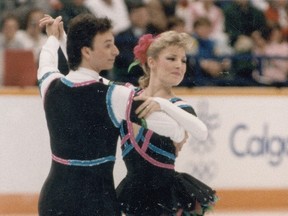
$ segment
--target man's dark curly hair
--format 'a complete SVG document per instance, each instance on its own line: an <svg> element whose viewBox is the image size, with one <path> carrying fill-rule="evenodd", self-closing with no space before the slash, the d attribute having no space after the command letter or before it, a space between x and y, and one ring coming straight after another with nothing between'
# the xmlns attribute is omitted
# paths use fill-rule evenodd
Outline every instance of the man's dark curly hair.
<svg viewBox="0 0 288 216"><path fill-rule="evenodd" d="M89 13L85 13L77 16L71 20L68 27L67 40L67 45L68 65L71 70L77 70L80 64L82 59L81 54L81 49L84 47L88 47L93 48L92 46L94 37L99 33L103 33L108 31L112 28L112 24L111 20L106 17L99 18Z"/></svg>

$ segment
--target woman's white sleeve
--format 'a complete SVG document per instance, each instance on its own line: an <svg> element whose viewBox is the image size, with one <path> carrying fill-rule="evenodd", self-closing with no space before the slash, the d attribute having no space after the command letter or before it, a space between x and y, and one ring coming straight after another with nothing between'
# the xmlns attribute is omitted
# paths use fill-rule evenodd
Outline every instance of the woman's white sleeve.
<svg viewBox="0 0 288 216"><path fill-rule="evenodd" d="M177 142L181 142L185 137L185 132L184 128L179 125L176 121L164 112L160 111L153 113L146 118L147 128L162 136L170 137L173 141ZM131 89L123 86L114 85L110 87L108 92L109 98L108 103L108 108L110 116L116 126L119 126L122 120L126 120L126 116L127 106L131 92Z"/></svg>
<svg viewBox="0 0 288 216"><path fill-rule="evenodd" d="M160 135L168 137L175 142L182 142L185 137L185 128L180 125L172 118L164 112L160 111L156 112L154 112L150 114L147 118L145 118L147 124L147 128L151 130Z"/></svg>
<svg viewBox="0 0 288 216"><path fill-rule="evenodd" d="M202 141L207 139L208 134L208 130L206 125L197 117L189 113L175 105L166 99L161 98L157 97L155 97L152 99L159 103L160 107L161 105L161 110L165 112L171 117L177 121L179 125L181 125L191 136L197 140Z"/></svg>

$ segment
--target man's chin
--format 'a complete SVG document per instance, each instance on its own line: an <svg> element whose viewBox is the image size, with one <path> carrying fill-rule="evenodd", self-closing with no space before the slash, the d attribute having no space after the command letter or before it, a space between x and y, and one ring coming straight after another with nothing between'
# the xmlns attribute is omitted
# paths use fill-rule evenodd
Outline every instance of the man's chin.
<svg viewBox="0 0 288 216"><path fill-rule="evenodd" d="M102 69L101 71L105 71L110 70L113 68L113 65L111 66L108 67L108 66Z"/></svg>

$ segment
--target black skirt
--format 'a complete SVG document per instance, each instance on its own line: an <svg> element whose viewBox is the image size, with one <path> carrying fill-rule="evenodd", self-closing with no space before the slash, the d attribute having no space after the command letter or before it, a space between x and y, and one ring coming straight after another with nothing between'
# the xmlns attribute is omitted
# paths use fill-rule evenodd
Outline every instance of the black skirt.
<svg viewBox="0 0 288 216"><path fill-rule="evenodd" d="M170 178L166 176L165 181L153 181L153 185L150 180L148 186L143 179L138 181L137 178L126 176L117 188L117 196L121 206L122 212L128 215L147 216L158 216L163 215L168 216L181 215L186 216L191 215L195 216L195 209L196 203L199 203L202 209L200 216L202 215L213 207L217 199L216 192L202 182L187 173L172 172L174 173Z"/></svg>

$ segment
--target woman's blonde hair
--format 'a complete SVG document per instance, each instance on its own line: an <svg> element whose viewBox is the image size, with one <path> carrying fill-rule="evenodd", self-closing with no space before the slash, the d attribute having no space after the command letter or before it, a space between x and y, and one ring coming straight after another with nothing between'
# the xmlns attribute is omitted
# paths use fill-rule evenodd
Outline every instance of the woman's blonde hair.
<svg viewBox="0 0 288 216"><path fill-rule="evenodd" d="M177 46L185 49L185 52L188 53L192 50L194 44L193 39L188 33L181 33L174 31L166 31L156 36L155 38L148 48L146 52L146 59L149 57L156 59L161 51L166 48L172 46ZM139 84L141 88L144 88L148 86L150 78L150 69L146 61L145 63L141 64L142 69L143 67L144 75L139 78Z"/></svg>

